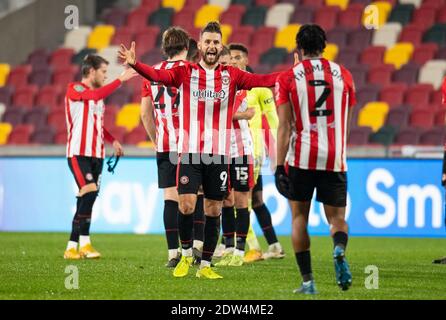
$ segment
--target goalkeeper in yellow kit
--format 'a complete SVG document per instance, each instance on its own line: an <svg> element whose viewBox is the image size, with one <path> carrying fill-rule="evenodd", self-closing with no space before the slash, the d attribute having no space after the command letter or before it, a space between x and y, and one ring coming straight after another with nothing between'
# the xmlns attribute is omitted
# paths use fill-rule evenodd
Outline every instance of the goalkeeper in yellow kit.
<svg viewBox="0 0 446 320"><path fill-rule="evenodd" d="M275 158L275 141L278 124L278 118L273 96L272 91L266 88L255 88L247 92L248 106L255 109L255 115L249 122L252 134L254 150L254 180L256 183L252 193L252 201L251 205L255 213L269 246L268 250L263 255L255 234L251 227L247 238L247 243L250 250L246 254L244 258L245 262L251 262L263 259L278 258L284 258L284 253L275 233L271 218L271 214L263 201L262 181L261 170L267 149L269 158ZM248 51L246 47L240 44L230 44L229 48L231 55L231 64L245 71L248 64Z"/></svg>

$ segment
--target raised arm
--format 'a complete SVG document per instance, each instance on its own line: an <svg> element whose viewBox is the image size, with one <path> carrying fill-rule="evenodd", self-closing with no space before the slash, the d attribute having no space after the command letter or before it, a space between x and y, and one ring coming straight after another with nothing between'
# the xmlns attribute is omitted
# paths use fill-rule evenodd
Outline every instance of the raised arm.
<svg viewBox="0 0 446 320"><path fill-rule="evenodd" d="M233 72L236 78L237 88L238 90L242 89L249 90L256 87L274 87L276 80L280 73L275 73L263 75L253 74L233 67Z"/></svg>

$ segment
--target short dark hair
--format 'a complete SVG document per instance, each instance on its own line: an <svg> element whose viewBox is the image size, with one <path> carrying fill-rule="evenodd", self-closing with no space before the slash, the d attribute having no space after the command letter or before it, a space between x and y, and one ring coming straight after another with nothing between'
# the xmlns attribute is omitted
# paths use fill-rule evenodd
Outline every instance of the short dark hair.
<svg viewBox="0 0 446 320"><path fill-rule="evenodd" d="M187 32L180 27L174 26L168 28L163 34L161 47L164 54L169 58L171 58L179 54L184 50L187 50L189 46L189 36Z"/></svg>
<svg viewBox="0 0 446 320"><path fill-rule="evenodd" d="M244 52L247 56L248 55L248 51L247 47L242 44L238 43L232 43L228 45L230 51L231 50L236 50Z"/></svg>
<svg viewBox="0 0 446 320"><path fill-rule="evenodd" d="M202 35L206 32L215 33L221 34L219 35L222 36L222 33L220 23L216 21L211 21L213 22L209 22L201 31L200 35Z"/></svg>
<svg viewBox="0 0 446 320"><path fill-rule="evenodd" d="M227 46L223 46L223 48L220 54L220 56L230 55L230 50Z"/></svg>
<svg viewBox="0 0 446 320"><path fill-rule="evenodd" d="M189 41L187 57L186 59L191 62L195 62L198 58L199 53L196 39L190 38Z"/></svg>
<svg viewBox="0 0 446 320"><path fill-rule="evenodd" d="M109 63L107 60L97 55L92 54L88 54L84 59L82 63L81 71L82 75L84 78L88 76L90 72L91 69L97 70L100 68L102 64L104 64L108 65Z"/></svg>
<svg viewBox="0 0 446 320"><path fill-rule="evenodd" d="M322 54L326 46L326 42L327 40L325 32L319 25L313 24L304 24L300 29L296 36L296 42L298 50L304 50L305 55L318 55Z"/></svg>

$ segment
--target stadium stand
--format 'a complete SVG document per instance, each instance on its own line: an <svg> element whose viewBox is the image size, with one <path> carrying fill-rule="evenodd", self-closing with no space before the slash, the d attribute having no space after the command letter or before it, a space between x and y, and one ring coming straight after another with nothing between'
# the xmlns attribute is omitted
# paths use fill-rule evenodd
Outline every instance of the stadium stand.
<svg viewBox="0 0 446 320"><path fill-rule="evenodd" d="M249 49L250 66L257 72L281 71L292 65L295 46L295 36L301 25L308 23L318 23L327 30L328 44L323 57L342 64L352 72L357 89L357 105L355 109L350 144L355 145L377 144L388 145L419 144L424 145L439 144L444 134L444 112L441 108L441 95L439 88L446 73L446 0L395 0L389 1L343 0L143 0L133 8L106 6L98 15L98 25L83 25L66 33L64 42L57 50L35 49L21 65L0 64L0 144L52 143L63 144L66 137L63 94L68 83L80 79L79 64L88 53L98 53L110 61L109 78L116 77L121 68L116 58L116 48L121 43L128 45L133 41L138 43L137 58L145 63L154 64L162 59L159 46L163 30L172 25L181 25L194 37L198 37L200 28L211 20L219 20L222 24L224 44L235 42L246 44ZM141 79L122 87L107 99L106 125L127 143L134 145L147 145L147 137L139 121L139 95ZM380 13L379 30L368 30L360 23L365 20L364 7L374 4Z"/></svg>

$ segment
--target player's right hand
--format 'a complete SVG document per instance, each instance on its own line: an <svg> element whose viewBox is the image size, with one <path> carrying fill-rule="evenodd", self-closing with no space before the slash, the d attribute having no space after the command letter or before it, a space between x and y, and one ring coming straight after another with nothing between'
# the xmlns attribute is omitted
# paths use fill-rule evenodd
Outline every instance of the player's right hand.
<svg viewBox="0 0 446 320"><path fill-rule="evenodd" d="M134 41L132 41L130 50L129 48L128 50L122 43L120 46L120 48L118 52L118 57L123 60L124 60L124 62L132 66L136 64L136 45Z"/></svg>
<svg viewBox="0 0 446 320"><path fill-rule="evenodd" d="M123 71L121 75L120 75L118 79L122 82L128 81L129 80L133 78L139 74L133 69L129 68L127 68L127 69Z"/></svg>
<svg viewBox="0 0 446 320"><path fill-rule="evenodd" d="M280 194L289 199L291 198L290 187L291 189L291 182L287 174L283 165L278 165L275 172L275 183L276 187Z"/></svg>

